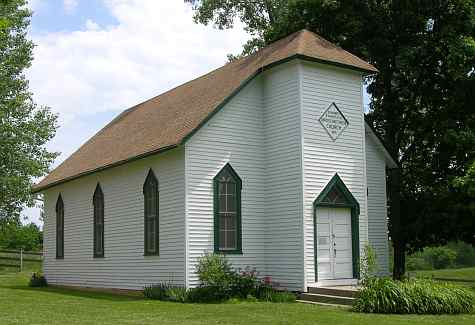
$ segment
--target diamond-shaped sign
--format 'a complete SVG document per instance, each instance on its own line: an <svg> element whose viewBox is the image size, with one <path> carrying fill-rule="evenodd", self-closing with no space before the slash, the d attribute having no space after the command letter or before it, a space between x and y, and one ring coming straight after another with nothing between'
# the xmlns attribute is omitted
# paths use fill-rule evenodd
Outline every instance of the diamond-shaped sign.
<svg viewBox="0 0 475 325"><path fill-rule="evenodd" d="M334 142L347 127L349 124L348 120L344 116L338 108L335 103L332 103L324 112L319 119L319 121L323 127L329 135Z"/></svg>

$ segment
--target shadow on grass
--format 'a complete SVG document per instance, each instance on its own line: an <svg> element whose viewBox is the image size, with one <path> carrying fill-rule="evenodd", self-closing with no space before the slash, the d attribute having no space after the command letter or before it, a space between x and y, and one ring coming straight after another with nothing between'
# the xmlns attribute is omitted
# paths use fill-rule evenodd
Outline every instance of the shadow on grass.
<svg viewBox="0 0 475 325"><path fill-rule="evenodd" d="M48 293L80 298L88 298L92 299L112 301L117 302L128 302L133 301L144 300L144 298L139 296L132 296L122 295L110 293L96 292L90 291L76 290L69 288L50 287L46 287L34 288L23 285L8 285L1 288L3 288L15 290L19 290L27 292Z"/></svg>

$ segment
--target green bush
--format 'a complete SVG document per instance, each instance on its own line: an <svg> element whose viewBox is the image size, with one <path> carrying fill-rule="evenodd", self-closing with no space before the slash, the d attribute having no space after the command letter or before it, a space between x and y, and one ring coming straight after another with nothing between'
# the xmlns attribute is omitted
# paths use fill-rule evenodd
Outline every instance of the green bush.
<svg viewBox="0 0 475 325"><path fill-rule="evenodd" d="M30 279L29 284L30 287L46 287L47 285L47 281L45 277L42 274L38 273L33 273Z"/></svg>
<svg viewBox="0 0 475 325"><path fill-rule="evenodd" d="M218 287L228 290L234 277L234 272L233 272L230 264L224 255L218 254L207 254L199 259L199 261L196 272L200 281L203 286Z"/></svg>
<svg viewBox="0 0 475 325"><path fill-rule="evenodd" d="M276 291L270 285L271 280L268 276L263 280L259 280L257 271L253 268L247 267L243 270L238 272L232 270L231 265L223 255L213 254L208 254L201 258L197 267L197 273L201 283L199 287L187 290L182 287L177 287L167 283L161 283L144 287L143 293L146 298L170 301L198 303L208 303L221 302L227 300L265 301L276 302L292 302L296 300L296 296L292 293L284 291Z"/></svg>
<svg viewBox="0 0 475 325"><path fill-rule="evenodd" d="M143 292L143 293L146 298L160 300L167 300L169 296L168 294L168 290L170 287L170 285L166 283L160 283L158 284L154 284L149 286L145 286Z"/></svg>
<svg viewBox="0 0 475 325"><path fill-rule="evenodd" d="M373 313L417 314L449 314L468 313L473 310L474 302L474 293L469 289L455 285L436 282L429 280L409 280L401 282L388 279L371 279L359 292L352 309L358 312Z"/></svg>
<svg viewBox="0 0 475 325"><path fill-rule="evenodd" d="M455 267L457 258L457 252L453 249L447 246L440 246L438 247L430 247L424 248L423 252L417 252L407 256L406 263L406 267L408 271L421 270L426 270L441 269Z"/></svg>
<svg viewBox="0 0 475 325"><path fill-rule="evenodd" d="M363 283L370 280L376 274L378 270L376 253L374 249L371 245L367 244L364 247L363 252L362 259L361 257L360 272L361 278Z"/></svg>
<svg viewBox="0 0 475 325"><path fill-rule="evenodd" d="M187 302L194 303L213 303L220 302L230 299L229 295L221 288L212 286L203 286L199 287L188 289L187 298Z"/></svg>
<svg viewBox="0 0 475 325"><path fill-rule="evenodd" d="M256 296L256 290L260 283L260 281L257 277L257 271L248 267L245 270L238 273L234 273L231 278L230 289L230 296L239 298L244 299L251 295L252 296Z"/></svg>
<svg viewBox="0 0 475 325"><path fill-rule="evenodd" d="M296 300L296 296L294 293L286 291L274 291L270 294L270 298L268 301L276 303L284 303L295 302Z"/></svg>
<svg viewBox="0 0 475 325"><path fill-rule="evenodd" d="M438 247L433 247L425 248L423 253L427 261L436 269L442 269L452 267L455 265L456 255L455 251L445 246Z"/></svg>
<svg viewBox="0 0 475 325"><path fill-rule="evenodd" d="M408 256L406 260L406 267L408 271L423 270L432 270L433 268L431 264L423 257L417 256Z"/></svg>
<svg viewBox="0 0 475 325"><path fill-rule="evenodd" d="M458 242L452 242L448 244L448 247L453 250L454 250L456 254L456 258L455 263L457 267L471 267L475 266L475 247L469 244L460 241Z"/></svg>
<svg viewBox="0 0 475 325"><path fill-rule="evenodd" d="M167 291L168 301L172 301L177 302L184 303L188 301L188 293L186 289L187 288L176 286L170 286Z"/></svg>

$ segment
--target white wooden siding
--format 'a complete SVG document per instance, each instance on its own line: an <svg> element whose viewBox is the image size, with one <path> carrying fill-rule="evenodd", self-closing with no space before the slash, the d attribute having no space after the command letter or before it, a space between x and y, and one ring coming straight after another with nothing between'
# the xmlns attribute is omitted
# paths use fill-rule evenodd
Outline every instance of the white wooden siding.
<svg viewBox="0 0 475 325"><path fill-rule="evenodd" d="M178 285L184 285L185 275L185 217L184 149L180 148L78 179L55 187L45 192L44 249L44 272L49 283L90 287L105 287L131 289L141 289L144 285L165 281L170 281ZM159 181L160 198L159 202L160 248L160 256L144 256L144 209L142 186L151 167ZM104 226L105 258L93 258L93 220L92 197L98 180L101 184L105 202ZM55 203L60 192L64 202L64 259L55 259L55 228L56 224Z"/></svg>
<svg viewBox="0 0 475 325"><path fill-rule="evenodd" d="M301 76L303 144L303 190L304 219L305 255L305 281L307 285L315 282L313 212L313 202L328 183L335 173L339 175L360 205L359 227L360 233L360 248L363 248L368 238L366 208L366 192L364 139L363 106L361 93L362 81L361 74L350 70L317 64L303 62L300 69ZM319 122L319 118L332 102L336 104L350 124L334 142Z"/></svg>
<svg viewBox="0 0 475 325"><path fill-rule="evenodd" d="M299 106L297 67L294 63L275 68L252 81L187 142L185 152L186 160L188 256L188 286L197 286L198 280L195 271L198 258L214 249L213 204L213 178L228 161L242 179L242 255L228 255L230 261L237 269L249 266L256 267L261 276L270 275L274 280L291 289L301 288L302 278L301 240L302 236L300 218L301 194L299 121L298 104Z"/></svg>
<svg viewBox="0 0 475 325"><path fill-rule="evenodd" d="M271 276L274 281L292 290L300 290L303 286L303 262L302 245L303 241L302 224L302 181L301 152L301 126L298 63L294 62L269 70L264 76L264 111L265 145L266 160L265 164L266 176L266 260L267 274Z"/></svg>
<svg viewBox="0 0 475 325"><path fill-rule="evenodd" d="M389 275L388 239L387 208L386 179L386 164L384 154L371 137L367 133L366 138L366 153L367 175L368 197L368 231L369 243L375 250L377 256L378 272L381 275Z"/></svg>
<svg viewBox="0 0 475 325"><path fill-rule="evenodd" d="M185 144L186 176L187 191L186 195L187 227L187 285L193 287L199 283L195 271L199 257L214 251L213 179L216 174L229 162L242 180L242 255L229 255L230 262L237 268L248 266L254 266L262 275L265 271L264 257L265 209L265 194L264 181L266 164L263 150L264 146L262 84L261 78L257 78L250 83L223 108Z"/></svg>

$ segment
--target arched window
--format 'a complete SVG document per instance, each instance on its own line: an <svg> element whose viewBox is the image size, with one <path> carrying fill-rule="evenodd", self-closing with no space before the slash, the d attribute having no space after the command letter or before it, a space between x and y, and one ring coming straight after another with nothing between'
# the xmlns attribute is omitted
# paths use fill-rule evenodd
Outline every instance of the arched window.
<svg viewBox="0 0 475 325"><path fill-rule="evenodd" d="M215 243L215 252L234 253L238 254L242 253L241 222L241 195L242 181L234 170L228 163L214 178L214 218L215 228L214 233Z"/></svg>
<svg viewBox="0 0 475 325"><path fill-rule="evenodd" d="M159 196L158 181L151 169L148 174L143 187L144 201L144 251L145 255L159 255Z"/></svg>
<svg viewBox="0 0 475 325"><path fill-rule="evenodd" d="M60 259L65 257L64 256L64 204L60 193L56 204L56 258Z"/></svg>
<svg viewBox="0 0 475 325"><path fill-rule="evenodd" d="M93 239L93 243L94 257L104 257L104 198L102 190L100 184L98 183L95 190L93 197L94 222Z"/></svg>

